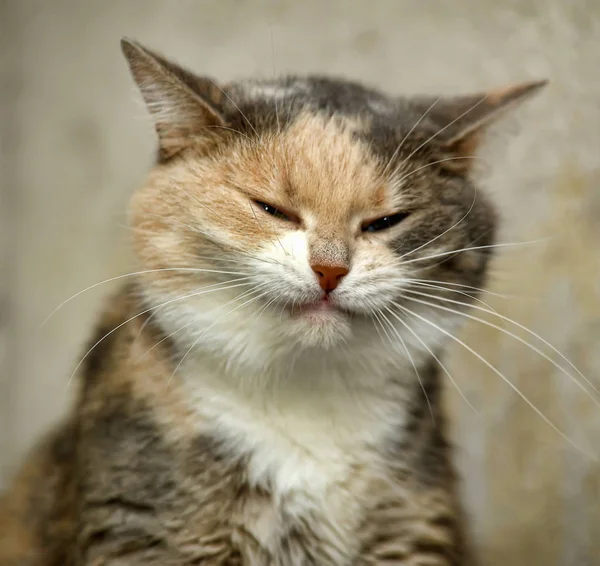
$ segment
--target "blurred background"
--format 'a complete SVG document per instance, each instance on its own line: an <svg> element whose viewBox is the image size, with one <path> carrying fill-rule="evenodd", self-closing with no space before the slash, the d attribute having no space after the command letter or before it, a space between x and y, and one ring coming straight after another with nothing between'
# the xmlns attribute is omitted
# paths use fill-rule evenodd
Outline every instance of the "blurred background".
<svg viewBox="0 0 600 566"><path fill-rule="evenodd" d="M5 484L32 443L65 412L73 390L66 385L111 283L86 292L59 310L41 330L40 323L62 300L101 280L130 271L124 209L132 190L140 183L154 156L154 132L119 51L120 36L130 36L196 70L222 80L251 75L270 76L287 72L325 72L360 79L397 94L467 92L527 79L549 77L551 86L517 112L491 137L484 151L491 164L480 173L484 189L495 198L504 219L500 242L537 242L504 248L494 263L490 290L506 296L485 298L490 307L536 332L562 352L594 385L600 388L600 7L598 0L427 0L266 1L224 0L105 0L93 2L59 0L6 0L0 3L0 188L0 485ZM581 451L575 448L541 418L503 379L459 345L451 346L449 370L479 415L473 412L449 384L448 402L465 496L477 544L487 566L580 566L600 564L600 465L584 452L600 455L600 408L569 378L540 355L500 331L471 320L460 337L493 365ZM511 324L483 314L482 318L518 334L580 377L545 345Z"/></svg>

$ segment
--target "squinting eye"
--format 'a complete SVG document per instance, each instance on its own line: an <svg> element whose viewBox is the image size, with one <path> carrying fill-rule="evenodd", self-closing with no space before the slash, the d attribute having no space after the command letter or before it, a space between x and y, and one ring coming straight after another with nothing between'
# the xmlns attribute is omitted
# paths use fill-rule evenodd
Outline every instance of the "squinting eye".
<svg viewBox="0 0 600 566"><path fill-rule="evenodd" d="M404 212L380 218L362 225L362 232L376 232L384 230L389 228L399 223L407 217L410 213Z"/></svg>
<svg viewBox="0 0 600 566"><path fill-rule="evenodd" d="M292 221L295 220L287 214L283 212L275 207L263 202L259 201L254 201L256 205L269 214L279 219L286 221Z"/></svg>

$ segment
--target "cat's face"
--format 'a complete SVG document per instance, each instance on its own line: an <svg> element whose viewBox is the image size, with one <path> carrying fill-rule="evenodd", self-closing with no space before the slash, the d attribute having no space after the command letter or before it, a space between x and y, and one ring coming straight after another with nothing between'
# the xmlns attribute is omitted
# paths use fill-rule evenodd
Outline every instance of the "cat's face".
<svg viewBox="0 0 600 566"><path fill-rule="evenodd" d="M475 137L489 114L508 98L515 99L514 91L496 94L497 103L482 114L482 96L449 101L399 101L350 83L313 79L239 83L218 89L131 44L125 51L155 117L161 144L161 158L144 187L133 198L131 212L135 246L143 268L151 271L142 276L144 293L159 317L175 337L190 347L228 350L242 358L262 344L264 356L296 355L305 350L350 351L398 348L398 337L417 351L435 347L440 334L420 316L448 329L457 316L442 317L425 303L441 298L465 300L483 284L496 218L487 200L467 178ZM472 113L471 120L461 122L460 113Z"/></svg>

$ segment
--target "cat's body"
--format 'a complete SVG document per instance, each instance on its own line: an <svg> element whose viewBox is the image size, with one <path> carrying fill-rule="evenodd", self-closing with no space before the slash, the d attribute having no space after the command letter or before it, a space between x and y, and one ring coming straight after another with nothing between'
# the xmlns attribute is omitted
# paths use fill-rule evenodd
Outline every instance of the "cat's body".
<svg viewBox="0 0 600 566"><path fill-rule="evenodd" d="M467 97L449 101L393 99L352 83L316 78L241 83L222 87L190 75L137 45L123 46L155 120L161 144L159 161L146 184L132 199L131 220L140 273L113 298L81 367L79 400L69 420L35 452L0 507L0 566L193 565L298 566L471 565L440 397L444 370L437 355L460 317L434 315L428 305L399 303L408 287L422 283L442 301L460 288L482 287L495 223L494 211L468 179L470 157L480 131L495 111L535 89L531 84L486 97Z"/></svg>
<svg viewBox="0 0 600 566"><path fill-rule="evenodd" d="M146 318L141 316L112 334L98 353L89 360L75 419L56 432L35 457L36 475L41 481L27 482L13 491L22 520L16 522L13 514L4 536L26 542L15 559L1 564L79 565L73 550L86 548L84 564L229 565L394 564L420 556L429 563L465 563L462 531L448 449L442 436L443 418L438 412L439 386L433 367L421 374L437 420L433 422L419 385L399 393L397 425L390 427L388 444L368 447L361 436L361 416L321 413L311 411L300 399L265 399L271 413L268 423L257 402L251 404L259 418L248 417L249 404L228 395L214 393L211 414L201 414L190 390L176 377L167 389L164 381L170 372L168 339L139 362L144 353L163 337L150 321L139 335ZM97 339L142 309L129 288L113 300L114 314L106 316L97 333ZM220 423L248 437L239 441L257 452L234 450L226 444L233 437L215 433L215 423L236 418L250 430L236 429L236 423ZM276 411L290 409L290 402L307 410L306 415L291 412L291 419ZM39 552L48 556L55 547L59 552L52 560L24 559ZM362 409L356 400L337 400L348 408ZM310 399L320 410L328 399ZM211 371L199 366L200 379Z"/></svg>

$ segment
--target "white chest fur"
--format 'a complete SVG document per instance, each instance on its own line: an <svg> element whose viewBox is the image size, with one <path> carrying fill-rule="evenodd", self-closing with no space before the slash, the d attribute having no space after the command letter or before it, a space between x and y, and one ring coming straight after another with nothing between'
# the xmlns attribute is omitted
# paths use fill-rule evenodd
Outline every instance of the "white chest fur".
<svg viewBox="0 0 600 566"><path fill-rule="evenodd" d="M231 376L220 375L218 370L189 363L183 371L192 392L191 400L201 427L209 427L211 434L216 434L227 450L248 458L248 482L253 486L266 488L272 494L275 508L268 513L292 515L315 512L337 522L337 516L344 517L360 497L361 480L358 470L370 469L375 473L379 464L377 449L394 430L396 434L405 418L399 392L377 391L372 387L356 387L349 384L365 383L364 377L345 375L343 381L337 376L316 376L297 371L283 379L252 386L231 383ZM268 538L273 529L255 524L255 535L260 539Z"/></svg>

